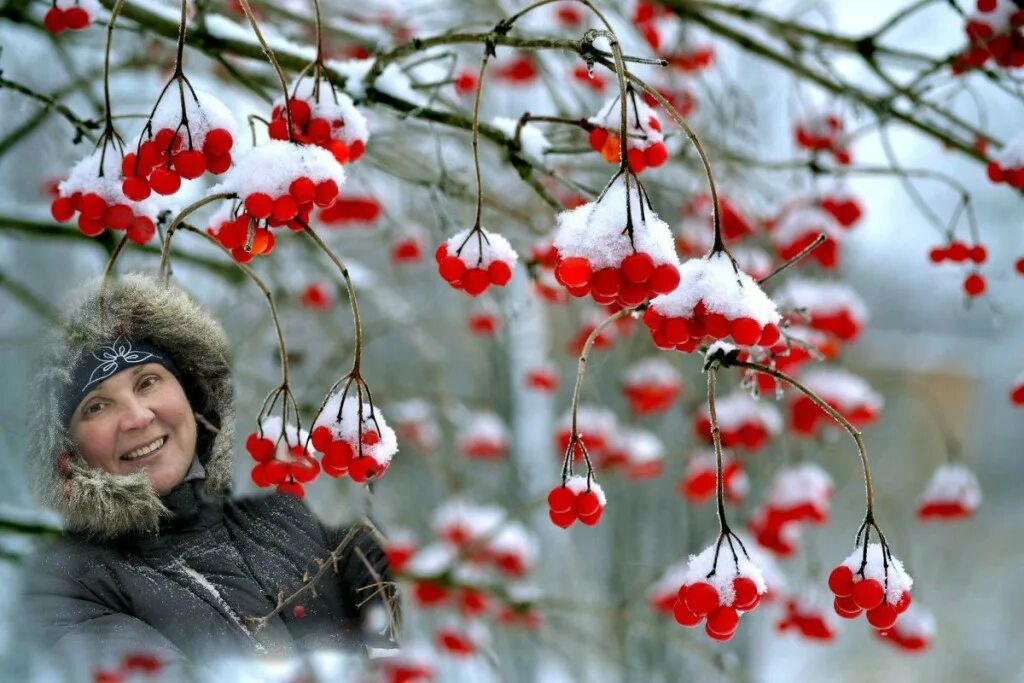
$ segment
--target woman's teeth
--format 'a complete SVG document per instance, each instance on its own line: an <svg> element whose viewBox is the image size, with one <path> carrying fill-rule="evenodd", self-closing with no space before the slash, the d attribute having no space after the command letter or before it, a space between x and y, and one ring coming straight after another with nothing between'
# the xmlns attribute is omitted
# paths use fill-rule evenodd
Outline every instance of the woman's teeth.
<svg viewBox="0 0 1024 683"><path fill-rule="evenodd" d="M135 460L147 456L161 447L166 442L166 437L160 437L160 438L145 446L136 449L120 458L124 460Z"/></svg>

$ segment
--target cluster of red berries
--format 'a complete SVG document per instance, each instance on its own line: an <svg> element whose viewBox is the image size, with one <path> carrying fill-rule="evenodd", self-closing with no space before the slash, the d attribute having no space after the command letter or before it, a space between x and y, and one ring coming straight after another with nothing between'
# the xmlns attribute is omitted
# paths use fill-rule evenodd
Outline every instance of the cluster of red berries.
<svg viewBox="0 0 1024 683"><path fill-rule="evenodd" d="M627 156L630 167L635 173L642 173L646 168L658 168L668 161L668 151L664 143L660 141L651 144L645 148L636 147L632 141L627 140ZM591 130L588 139L589 144L594 151L599 152L608 163L619 163L621 156L621 146L620 137L604 128L597 127ZM649 126L655 130L660 130L660 123L653 117L649 122Z"/></svg>
<svg viewBox="0 0 1024 683"><path fill-rule="evenodd" d="M738 628L741 613L754 610L761 601L761 595L757 585L753 578L741 574L732 579L732 595L731 600L712 584L704 580L682 585L679 589L673 609L673 615L677 623L688 628L693 628L705 620L705 630L708 636L717 641L728 641L734 636Z"/></svg>
<svg viewBox="0 0 1024 683"><path fill-rule="evenodd" d="M128 680L136 680L136 676L143 676L155 678L159 676L164 669L165 663L156 655L145 652L130 652L123 655L119 666L114 669L100 669L93 672L93 683L123 683Z"/></svg>
<svg viewBox="0 0 1024 683"><path fill-rule="evenodd" d="M1024 25L1024 10L1010 0L977 0L976 6L978 13L972 16L965 26L965 31L970 45L964 53L958 56L952 68L954 74L961 74L968 70L982 67L990 58L1002 67L1013 68L1024 66L1024 33L1020 30Z"/></svg>
<svg viewBox="0 0 1024 683"><path fill-rule="evenodd" d="M679 481L678 490L681 496L695 504L704 504L715 495L717 484L717 466L714 453L695 456L691 461L683 478ZM749 481L740 461L726 456L723 460L723 470L722 475L724 492L728 502L738 504L745 498L749 487Z"/></svg>
<svg viewBox="0 0 1024 683"><path fill-rule="evenodd" d="M918 507L917 514L919 521L943 521L948 522L970 518L981 503L981 491L976 475L963 463L958 461L946 462L939 467L928 482Z"/></svg>
<svg viewBox="0 0 1024 683"><path fill-rule="evenodd" d="M303 307L316 311L325 311L330 310L334 302L334 295L330 284L322 283L310 283L303 291L300 297L300 302Z"/></svg>
<svg viewBox="0 0 1024 683"><path fill-rule="evenodd" d="M125 231L129 239L136 244L143 244L149 241L155 233L154 221L146 215L136 214L132 207L127 204L119 202L109 202L96 192L76 192L69 196L59 196L51 203L51 216L58 222L68 222L78 213L77 225L83 234L90 237L98 236L107 228L114 230Z"/></svg>
<svg viewBox="0 0 1024 683"><path fill-rule="evenodd" d="M863 427L876 422L881 413L882 399L863 379L841 370L829 368L814 368L806 373L803 378L806 385L814 391L831 407L857 427ZM790 426L794 434L801 436L813 436L824 426L832 424L832 418L808 397L800 394L790 405Z"/></svg>
<svg viewBox="0 0 1024 683"><path fill-rule="evenodd" d="M580 297L591 295L598 304L616 303L624 307L634 307L654 296L670 293L676 289L680 280L677 267L671 263L657 264L648 253L636 252L623 259L617 267L609 267L593 270L588 259L583 257L568 257L560 260L555 269L555 277L573 296Z"/></svg>
<svg viewBox="0 0 1024 683"><path fill-rule="evenodd" d="M320 222L326 225L340 225L355 224L361 227L370 227L380 216L383 210L380 204L373 196L352 196L340 194L333 204L322 209L319 215Z"/></svg>
<svg viewBox="0 0 1024 683"><path fill-rule="evenodd" d="M870 578L857 578L851 568L845 565L839 565L830 574L828 581L829 587L835 596L834 609L837 614L846 619L855 619L864 611L870 625L880 631L888 630L895 624L898 618L911 604L911 596L909 591L902 591L894 602L889 602L886 589L880 581Z"/></svg>
<svg viewBox="0 0 1024 683"><path fill-rule="evenodd" d="M633 18L635 25L653 50L668 61L670 65L684 73L691 74L707 69L713 63L715 52L710 44L693 44L686 40L672 39L675 35L675 25L681 21L669 9L650 2L640 1L635 8Z"/></svg>
<svg viewBox="0 0 1024 683"><path fill-rule="evenodd" d="M354 482L361 484L378 478L386 472L389 463L382 465L367 452L381 442L381 434L373 429L363 430L358 441L347 440L336 436L328 426L320 425L313 430L311 437L313 447L323 455L321 461L324 472L333 478L340 478L348 474Z"/></svg>
<svg viewBox="0 0 1024 683"><path fill-rule="evenodd" d="M655 345L663 349L673 349L687 353L694 351L701 343L731 338L738 345L750 345L773 346L780 338L779 328L773 323L762 325L752 317L742 317L730 319L723 314L709 311L702 300L693 308L692 317L668 317L663 314L653 305L646 310L642 319L649 329Z"/></svg>
<svg viewBox="0 0 1024 683"><path fill-rule="evenodd" d="M507 85L526 85L536 80L538 73L537 65L529 53L521 52L513 55L508 58L500 58L495 62L494 77ZM473 87L475 91L475 82Z"/></svg>
<svg viewBox="0 0 1024 683"><path fill-rule="evenodd" d="M751 415L727 427L720 423L720 441L723 448L742 448L752 453L761 450L770 440L773 434L771 426L756 415ZM710 416L702 412L694 417L694 433L703 440L709 444L713 443L713 437Z"/></svg>
<svg viewBox="0 0 1024 683"><path fill-rule="evenodd" d="M964 241L952 240L949 245L933 247L928 254L930 262L937 264L948 262L959 264L969 262L979 266L987 261L987 250L984 245L978 244L969 247ZM973 272L966 276L963 285L965 293L970 297L978 297L986 291L986 281L983 275Z"/></svg>
<svg viewBox="0 0 1024 683"><path fill-rule="evenodd" d="M833 114L823 114L811 117L806 121L798 124L795 130L795 141L799 147L813 151L829 151L838 164L847 165L851 162L851 154L842 141L844 126L842 119Z"/></svg>
<svg viewBox="0 0 1024 683"><path fill-rule="evenodd" d="M184 146L185 138L181 133L169 128L163 128L157 132L153 138L142 143L137 154L133 152L126 154L122 161L123 182L122 189L127 198L137 201L145 200L153 192L162 195L172 195L180 189L182 179L195 179L207 172L216 175L222 174L231 167L232 159L230 152L234 141L229 131L223 128L213 129L206 134L200 149Z"/></svg>
<svg viewBox="0 0 1024 683"><path fill-rule="evenodd" d="M498 318L492 313L488 311L478 311L471 314L468 319L467 324L470 333L478 336L487 337L491 337L495 336L500 328L500 323Z"/></svg>
<svg viewBox="0 0 1024 683"><path fill-rule="evenodd" d="M286 141L290 139L298 143L319 146L330 152L339 163L343 164L357 161L365 153L365 140L357 137L346 143L342 138L343 129L352 123L340 118L326 118L314 115L314 109L308 101L297 97L291 97L288 101L287 115L283 105L278 105L273 108L268 133L270 139ZM291 121L291 131L289 136L288 115ZM343 94L338 97L348 97ZM319 109L320 105L313 103Z"/></svg>
<svg viewBox="0 0 1024 683"><path fill-rule="evenodd" d="M67 30L77 31L85 29L90 25L99 7L90 0L81 1L77 0L56 0L51 8L45 14L43 22L46 30L55 35Z"/></svg>
<svg viewBox="0 0 1024 683"><path fill-rule="evenodd" d="M828 520L833 492L832 480L826 471L814 464L806 462L800 465L783 468L776 474L766 500L751 516L748 522L748 528L754 536L759 545L781 556L790 556L795 552L801 523L824 524Z"/></svg>
<svg viewBox="0 0 1024 683"><path fill-rule="evenodd" d="M289 446L284 439L279 445L273 440L264 436L260 433L252 433L247 437L246 450L257 464L251 472L252 481L260 488L275 486L278 493L289 494L301 499L304 495L304 484L313 481L320 473L320 465L307 451L302 444Z"/></svg>
<svg viewBox="0 0 1024 683"><path fill-rule="evenodd" d="M526 372L525 380L527 387L540 392L547 393L552 393L557 391L559 386L559 376L555 367L544 366L531 369Z"/></svg>
<svg viewBox="0 0 1024 683"><path fill-rule="evenodd" d="M863 216L863 210L860 204L855 198L848 196L842 196L836 197L826 195L820 199L820 205L821 209L833 217L840 226L848 228L855 224Z"/></svg>
<svg viewBox="0 0 1024 683"><path fill-rule="evenodd" d="M808 640L821 641L831 641L835 639L836 633L835 629L830 625L826 616L820 609L797 598L792 598L786 601L784 608L785 612L775 626L777 632L795 631Z"/></svg>
<svg viewBox="0 0 1024 683"><path fill-rule="evenodd" d="M634 414L643 416L660 413L669 409L681 392L681 386L677 383L660 383L648 381L641 383L627 383L623 390Z"/></svg>
<svg viewBox="0 0 1024 683"><path fill-rule="evenodd" d="M477 238L465 231L440 245L435 252L435 258L440 276L454 288L475 297L480 295L491 286L502 287L510 281L516 256L506 239L494 233L488 233L481 228L482 235L478 240L486 242L480 245Z"/></svg>
<svg viewBox="0 0 1024 683"><path fill-rule="evenodd" d="M550 519L557 526L564 529L569 527L577 520L588 526L595 526L602 518L606 502L606 498L602 489L593 478L576 475L568 478L563 485L553 488L547 497Z"/></svg>
<svg viewBox="0 0 1024 683"><path fill-rule="evenodd" d="M988 178L995 183L1005 183L1012 187L1019 189L1024 189L1024 164L1012 166L1004 165L997 161L993 161L988 164L986 171Z"/></svg>

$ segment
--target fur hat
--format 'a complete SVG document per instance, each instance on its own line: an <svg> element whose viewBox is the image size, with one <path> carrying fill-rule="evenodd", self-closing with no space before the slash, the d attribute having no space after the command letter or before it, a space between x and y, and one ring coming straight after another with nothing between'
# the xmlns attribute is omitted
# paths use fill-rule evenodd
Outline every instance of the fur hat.
<svg viewBox="0 0 1024 683"><path fill-rule="evenodd" d="M150 340L169 354L180 373L183 387L195 412L217 428L216 432L198 423L197 455L206 473L205 491L212 495L229 492L233 469L233 391L225 332L218 322L183 290L174 284L163 285L154 275L134 274L107 282L102 313L99 306L100 279L87 284L69 308L56 338L43 362L30 414L29 459L35 469L34 483L39 502L61 514L66 530L105 540L130 533L156 531L167 510L144 471L129 475L117 475L89 467L77 452L63 415L65 396L74 389L74 373L84 354L119 336Z"/></svg>

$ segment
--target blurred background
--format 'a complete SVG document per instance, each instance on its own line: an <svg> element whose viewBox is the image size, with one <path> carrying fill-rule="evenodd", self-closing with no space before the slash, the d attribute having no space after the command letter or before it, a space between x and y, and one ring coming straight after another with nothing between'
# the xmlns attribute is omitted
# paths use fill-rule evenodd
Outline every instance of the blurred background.
<svg viewBox="0 0 1024 683"><path fill-rule="evenodd" d="M835 365L863 378L885 401L879 419L863 429L875 479L876 519L912 577L915 609L927 610L925 647L913 652L878 637L863 619L845 623L832 614L827 573L851 552L864 507L864 489L853 441L836 429L823 429L807 439L788 428L792 395L760 397L779 408L785 428L756 453L736 452L749 478L749 493L727 509L734 528L744 529L783 469L808 460L825 468L835 488L824 525L801 525L795 553L783 558L762 549L781 575L772 599L744 617L735 639L721 644L652 607L652 588L670 567L716 540L715 502L698 503L679 494L692 454L707 447L692 426L706 395L700 355L658 351L642 323L612 327L590 357L582 402L611 411L619 437L629 428L648 431L660 446L652 476L630 475L630 466L597 470L609 502L600 526L557 529L548 518L545 496L560 480L559 424L570 409L579 343L606 312L588 299L553 302L537 282L561 291L534 246L549 243L557 213L512 165L508 146L482 142L484 226L509 238L521 258L510 284L471 300L438 277L432 251L471 222L475 189L468 131L482 45L446 45L409 56L387 86L399 105L373 92L358 102L372 133L364 159L347 166L346 210L313 226L349 266L363 316L365 377L401 444L393 466L371 492L348 479L317 478L305 498L327 523L345 523L368 514L395 543L416 551L403 576L403 643L442 680L506 681L845 680L1024 681L1024 660L1016 646L1024 603L1020 571L1021 407L1010 398L1024 371L1022 281L1013 264L1024 254L1020 192L986 177L986 168L1022 132L1022 72L992 61L956 76L953 67L969 48L965 26L992 16L968 2L676 2L657 5L599 2L629 55L669 58L669 68L631 64L631 71L692 108L684 115L706 147L720 188L752 228L741 242L774 265L782 261L771 228L792 209L836 191L855 199L864 214L851 228L833 228L840 263L830 270L810 258L765 286L771 296L796 278L843 283L859 295L868 314L855 340L833 340ZM83 120L101 120L106 9L85 30L52 35L42 27L48 3L7 0L0 12L0 311L0 416L0 586L0 668L22 681L41 665L19 656L19 568L37 538L59 527L59 519L35 506L27 483L26 402L38 353L53 332L61 302L84 281L102 273L117 236L86 237L49 216L54 184L90 149L61 115L10 84L57 99ZM310 420L328 388L350 368L354 336L346 293L329 261L298 235L281 233L274 251L251 265L273 288L287 340L294 389ZM253 495L252 464L241 445L279 374L277 342L265 300L224 254L193 234L174 240L173 276L221 319L231 340L237 397L236 494ZM528 52L500 46L485 81L480 121L531 114L587 119L615 96L613 73L599 64L590 78L580 57L557 49ZM346 3L323 2L327 52L334 61L371 57L407 40L452 31L484 31L525 3L370 2L355 10ZM175 3L129 0L114 39L110 86L116 114L147 113L174 65ZM687 138L661 114L671 161L641 175L657 213L674 229L682 258L701 255L711 239L706 213L685 210L707 185ZM526 567L524 576L460 559L442 606L421 605L414 578L438 571L430 561L453 514L469 525L494 516L494 505ZM269 118L276 80L265 63L240 56L237 47L193 49L189 42L184 68L197 89L217 93L237 117L239 144L250 147L248 114ZM526 160L538 185L567 206L593 197L613 173L577 125L532 123L545 144ZM937 467L952 460L975 474L984 498L973 514L951 522L919 520L922 495ZM301 62L313 56L309 2L252 3L274 49ZM627 368L656 355L677 372L681 395L657 414L638 414L624 394ZM553 3L524 18L511 36L577 38L593 23L577 3ZM254 46L235 3L200 2L193 36L216 35ZM824 111L844 122L837 147L850 151L851 163L800 147L793 131ZM780 625L795 597L817 603L833 637L818 642ZM464 442L480 411L494 412L506 430L494 458L471 457ZM954 239L987 248L984 265L932 263L928 253ZM144 247L128 244L114 271L154 270L160 261L158 237ZM456 596L463 585L477 586L489 602L484 614L469 617ZM213 182L200 178L165 203L172 212L203 196ZM720 372L720 393L748 390L735 370ZM963 280L976 271L987 280L983 296L967 297ZM138 140L141 119L118 119L125 140ZM553 391L527 379L541 369L557 380Z"/></svg>

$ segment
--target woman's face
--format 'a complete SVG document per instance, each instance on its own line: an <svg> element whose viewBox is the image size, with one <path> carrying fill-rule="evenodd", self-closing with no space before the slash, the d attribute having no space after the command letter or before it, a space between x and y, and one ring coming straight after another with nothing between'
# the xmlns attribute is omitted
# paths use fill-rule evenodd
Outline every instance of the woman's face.
<svg viewBox="0 0 1024 683"><path fill-rule="evenodd" d="M180 383L166 368L156 363L149 363L124 370L106 380L84 397L75 410L70 423L70 434L88 465L115 474L128 475L145 469L157 494L164 495L182 481L192 462L196 450L197 427L191 407Z"/></svg>

